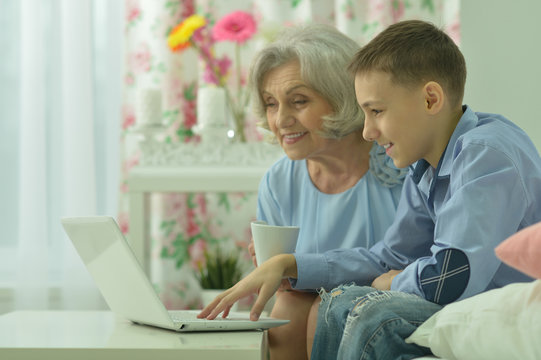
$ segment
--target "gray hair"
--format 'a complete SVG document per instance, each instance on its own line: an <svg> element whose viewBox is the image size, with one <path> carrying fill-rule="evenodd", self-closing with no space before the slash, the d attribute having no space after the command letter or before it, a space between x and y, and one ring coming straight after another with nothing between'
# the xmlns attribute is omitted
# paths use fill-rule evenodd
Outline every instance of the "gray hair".
<svg viewBox="0 0 541 360"><path fill-rule="evenodd" d="M320 24L313 24L289 28L282 32L277 39L258 52L252 62L251 66L248 86L252 95L254 111L261 118L260 126L268 129L264 100L261 95L261 91L265 75L270 71L293 60L299 61L301 77L306 84L328 101L333 109L333 113L323 117L322 131L321 135L328 138L340 138L362 128L364 123L364 114L357 103L354 86L354 78L347 68L352 58L359 49L359 45L354 41L331 26Z"/></svg>

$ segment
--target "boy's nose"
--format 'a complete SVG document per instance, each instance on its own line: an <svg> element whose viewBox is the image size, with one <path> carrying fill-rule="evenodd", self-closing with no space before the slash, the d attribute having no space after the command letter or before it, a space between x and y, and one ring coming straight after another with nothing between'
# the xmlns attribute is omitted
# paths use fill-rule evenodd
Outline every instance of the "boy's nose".
<svg viewBox="0 0 541 360"><path fill-rule="evenodd" d="M365 118L364 126L363 131L363 136L365 140L370 141L375 141L379 137L379 133L375 127L372 121L367 118Z"/></svg>

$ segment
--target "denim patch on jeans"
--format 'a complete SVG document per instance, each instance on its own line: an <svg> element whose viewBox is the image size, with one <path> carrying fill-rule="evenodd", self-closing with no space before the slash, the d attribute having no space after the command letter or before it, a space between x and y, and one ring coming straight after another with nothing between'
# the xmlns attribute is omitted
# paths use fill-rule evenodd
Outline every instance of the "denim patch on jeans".
<svg viewBox="0 0 541 360"><path fill-rule="evenodd" d="M380 360L409 359L430 354L430 350L414 344L405 344L405 339L422 323L442 307L417 296L396 291L380 291L370 287L363 287L348 285L342 285L328 293L321 292L322 301L319 308L317 325L312 352L312 359L345 359Z"/></svg>

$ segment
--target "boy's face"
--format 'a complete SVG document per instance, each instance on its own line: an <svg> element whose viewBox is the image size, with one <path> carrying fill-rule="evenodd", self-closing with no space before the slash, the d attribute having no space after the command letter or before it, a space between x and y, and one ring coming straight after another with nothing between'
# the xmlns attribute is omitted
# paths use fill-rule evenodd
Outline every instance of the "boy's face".
<svg viewBox="0 0 541 360"><path fill-rule="evenodd" d="M435 122L430 119L426 111L426 99L422 86L408 88L393 83L389 74L382 72L371 71L357 74L355 78L355 88L357 100L365 114L365 123L362 137L369 141L375 141L380 145L386 148L387 155L391 157L395 165L400 168L406 167L423 158L430 162L429 158L434 149L435 129Z"/></svg>

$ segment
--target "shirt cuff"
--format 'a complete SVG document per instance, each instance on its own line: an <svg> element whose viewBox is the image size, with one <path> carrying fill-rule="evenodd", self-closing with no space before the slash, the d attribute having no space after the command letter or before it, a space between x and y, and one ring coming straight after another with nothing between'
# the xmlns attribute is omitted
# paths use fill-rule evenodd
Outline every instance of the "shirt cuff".
<svg viewBox="0 0 541 360"><path fill-rule="evenodd" d="M297 279L289 278L292 288L297 290L304 289L315 289L326 286L328 284L329 268L327 261L324 254L303 253L296 254L293 255L295 256L297 267Z"/></svg>
<svg viewBox="0 0 541 360"><path fill-rule="evenodd" d="M424 298L425 297L418 285L417 266L408 266L401 272L393 278L391 285L391 290L414 294Z"/></svg>

